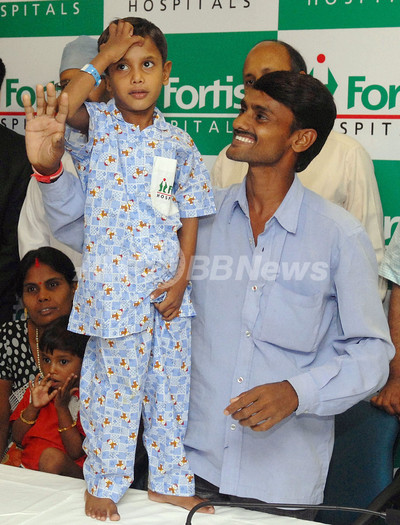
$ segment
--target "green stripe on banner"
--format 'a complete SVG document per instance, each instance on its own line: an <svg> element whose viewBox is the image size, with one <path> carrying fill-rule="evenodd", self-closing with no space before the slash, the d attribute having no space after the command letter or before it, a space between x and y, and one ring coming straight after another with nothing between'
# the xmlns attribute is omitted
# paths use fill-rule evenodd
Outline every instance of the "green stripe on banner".
<svg viewBox="0 0 400 525"><path fill-rule="evenodd" d="M316 29L391 27L395 26L400 18L400 2L391 0L294 0L279 0L279 30Z"/></svg>
<svg viewBox="0 0 400 525"><path fill-rule="evenodd" d="M172 62L172 69L169 86L164 88L157 105L168 121L186 130L191 136L203 155L215 155L232 140L232 122L238 113L243 93L242 67L247 54L252 47L262 39L277 39L277 31L268 32L246 32L179 34L167 34L168 48L168 57Z"/></svg>
<svg viewBox="0 0 400 525"><path fill-rule="evenodd" d="M32 1L0 2L0 37L29 37L52 36L66 36L86 34L91 35L96 35L101 33L103 29L103 14L104 10L102 1L91 0L78 1L74 0Z"/></svg>
<svg viewBox="0 0 400 525"><path fill-rule="evenodd" d="M400 219L400 161L388 160L373 160L375 173L380 193L384 217L384 231L386 243L388 243Z"/></svg>

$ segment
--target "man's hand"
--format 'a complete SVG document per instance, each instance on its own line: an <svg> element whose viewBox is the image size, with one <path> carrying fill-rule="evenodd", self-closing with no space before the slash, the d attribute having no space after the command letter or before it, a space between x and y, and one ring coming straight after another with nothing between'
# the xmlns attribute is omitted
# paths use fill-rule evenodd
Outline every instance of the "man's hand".
<svg viewBox="0 0 400 525"><path fill-rule="evenodd" d="M47 85L47 102L44 92L44 87L38 84L36 88L37 106L37 115L35 116L30 97L27 93L23 95L23 100L26 116L26 130L25 137L27 154L30 162L37 171L44 175L50 175L54 173L58 170L62 156L64 152L64 141L65 123L68 111L68 94L62 93L57 102L55 86L51 83Z"/></svg>
<svg viewBox="0 0 400 525"><path fill-rule="evenodd" d="M298 397L296 392L288 381L261 385L241 394L237 397L232 399L229 406L225 408L224 415L231 415L234 419L239 421L241 425L250 427L253 431L264 431L268 430L295 411L298 406Z"/></svg>
<svg viewBox="0 0 400 525"><path fill-rule="evenodd" d="M389 323L391 337L396 350L395 355L390 363L389 377L387 382L383 389L375 396L371 399L371 403L378 408L384 410L391 415L395 415L400 417L400 286L396 283L392 281L392 289L390 298L388 319Z"/></svg>
<svg viewBox="0 0 400 525"><path fill-rule="evenodd" d="M378 408L384 410L391 415L400 416L400 378L396 378L390 379L390 377L384 388L375 396L371 399L371 403Z"/></svg>

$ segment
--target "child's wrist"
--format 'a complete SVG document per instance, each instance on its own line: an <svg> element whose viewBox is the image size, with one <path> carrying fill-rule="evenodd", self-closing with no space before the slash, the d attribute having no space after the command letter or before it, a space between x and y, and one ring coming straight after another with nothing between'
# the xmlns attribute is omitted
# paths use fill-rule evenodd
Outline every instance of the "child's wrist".
<svg viewBox="0 0 400 525"><path fill-rule="evenodd" d="M31 176L35 178L38 182L49 183L54 182L60 177L63 172L63 166L61 161L60 161L58 166L59 167L53 170L52 168L39 171L32 165L33 173ZM50 171L50 173L43 173L46 171Z"/></svg>
<svg viewBox="0 0 400 525"><path fill-rule="evenodd" d="M39 410L36 409L37 408L29 406L21 411L19 417L22 422L26 424L31 426L35 424L38 418L38 412L39 414Z"/></svg>
<svg viewBox="0 0 400 525"><path fill-rule="evenodd" d="M41 407L37 407L34 403L35 402L31 401L25 410L29 412L29 414L34 413L32 414L37 414L40 410Z"/></svg>
<svg viewBox="0 0 400 525"><path fill-rule="evenodd" d="M185 290L187 287L189 283L189 279L184 275L183 275L178 278L176 278L175 285L183 290Z"/></svg>
<svg viewBox="0 0 400 525"><path fill-rule="evenodd" d="M98 70L93 64L89 63L83 66L80 71L84 72L92 76L95 82L95 87L97 87L100 85L101 81L102 80L101 75Z"/></svg>
<svg viewBox="0 0 400 525"><path fill-rule="evenodd" d="M61 433L65 432L75 427L77 423L77 421L73 421L72 423L64 427L60 427L58 428L58 432Z"/></svg>
<svg viewBox="0 0 400 525"><path fill-rule="evenodd" d="M57 404L55 405L57 414L58 414L60 420L60 417L65 416L71 418L72 418L69 408L69 402L67 403Z"/></svg>
<svg viewBox="0 0 400 525"><path fill-rule="evenodd" d="M114 63L120 58L115 58L115 52L114 54L110 48L109 52L106 48L102 47L99 52L97 56L91 62L100 74L102 75L109 66Z"/></svg>

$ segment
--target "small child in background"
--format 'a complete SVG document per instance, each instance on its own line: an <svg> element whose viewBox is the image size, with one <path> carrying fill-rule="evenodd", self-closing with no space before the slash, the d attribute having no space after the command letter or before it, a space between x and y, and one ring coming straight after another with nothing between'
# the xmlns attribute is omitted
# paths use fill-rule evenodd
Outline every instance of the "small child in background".
<svg viewBox="0 0 400 525"><path fill-rule="evenodd" d="M11 416L13 440L22 446L21 465L26 468L79 478L83 478L83 465L85 457L82 447L84 435L79 419L79 409L78 388L80 372L88 336L67 331L69 316L63 316L52 322L42 335L39 345L41 353L41 367L45 377L41 381L39 373L33 382L29 381L29 386L23 398Z"/></svg>

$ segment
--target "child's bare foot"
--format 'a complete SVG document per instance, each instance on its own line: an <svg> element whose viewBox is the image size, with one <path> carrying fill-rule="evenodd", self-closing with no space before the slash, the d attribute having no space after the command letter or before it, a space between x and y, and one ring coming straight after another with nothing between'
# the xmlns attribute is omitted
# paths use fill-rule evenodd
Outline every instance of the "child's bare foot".
<svg viewBox="0 0 400 525"><path fill-rule="evenodd" d="M107 517L112 521L120 521L120 516L118 512L116 504L110 499L106 498L99 498L90 494L87 490L85 493L85 511L86 515L92 518L96 519L100 521L106 521Z"/></svg>
<svg viewBox="0 0 400 525"><path fill-rule="evenodd" d="M194 507L198 504L206 501L196 496L177 496L157 493L148 489L148 496L150 500L162 503L169 503L173 505L179 506L186 509L190 511ZM200 508L198 512L202 513L215 514L215 509L212 505Z"/></svg>

